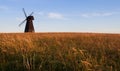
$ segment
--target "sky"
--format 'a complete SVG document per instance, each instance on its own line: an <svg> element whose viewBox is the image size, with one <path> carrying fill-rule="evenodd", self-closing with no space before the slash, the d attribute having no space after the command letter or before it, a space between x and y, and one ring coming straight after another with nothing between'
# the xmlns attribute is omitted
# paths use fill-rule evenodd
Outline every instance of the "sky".
<svg viewBox="0 0 120 71"><path fill-rule="evenodd" d="M27 14L28 17L32 11L33 13L34 11L33 17L34 15L34 22L33 20L35 31L38 32L84 32L103 33L120 33L120 0L0 0L0 33L4 33L4 32L8 33L15 32L24 32L25 24L27 23L22 24L20 27L18 26L24 19L25 21L25 16L22 10L22 8L24 8Z"/></svg>

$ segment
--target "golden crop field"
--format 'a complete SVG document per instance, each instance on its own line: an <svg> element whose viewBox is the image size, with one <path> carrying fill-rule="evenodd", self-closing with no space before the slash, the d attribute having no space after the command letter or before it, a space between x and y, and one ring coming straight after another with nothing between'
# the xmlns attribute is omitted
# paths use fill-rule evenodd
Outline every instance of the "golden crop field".
<svg viewBox="0 0 120 71"><path fill-rule="evenodd" d="M0 71L120 71L120 34L105 34L85 33L12 33L1 33L0 36Z"/></svg>

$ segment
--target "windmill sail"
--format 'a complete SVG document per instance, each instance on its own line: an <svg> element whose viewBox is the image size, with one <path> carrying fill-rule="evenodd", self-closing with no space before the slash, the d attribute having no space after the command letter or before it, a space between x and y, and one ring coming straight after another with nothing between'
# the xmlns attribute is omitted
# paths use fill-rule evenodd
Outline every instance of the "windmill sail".
<svg viewBox="0 0 120 71"><path fill-rule="evenodd" d="M26 19L20 23L19 26L20 27L26 20Z"/></svg>
<svg viewBox="0 0 120 71"><path fill-rule="evenodd" d="M23 7L23 11L26 18L27 18L27 15Z"/></svg>

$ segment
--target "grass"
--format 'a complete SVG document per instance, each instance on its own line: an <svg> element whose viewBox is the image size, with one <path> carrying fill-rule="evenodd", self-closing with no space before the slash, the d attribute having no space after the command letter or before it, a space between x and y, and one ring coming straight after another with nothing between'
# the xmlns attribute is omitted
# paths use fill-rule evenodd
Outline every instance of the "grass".
<svg viewBox="0 0 120 71"><path fill-rule="evenodd" d="M1 32L0 37L0 71L120 71L120 34L107 34L81 33L26 33L2 34Z"/></svg>

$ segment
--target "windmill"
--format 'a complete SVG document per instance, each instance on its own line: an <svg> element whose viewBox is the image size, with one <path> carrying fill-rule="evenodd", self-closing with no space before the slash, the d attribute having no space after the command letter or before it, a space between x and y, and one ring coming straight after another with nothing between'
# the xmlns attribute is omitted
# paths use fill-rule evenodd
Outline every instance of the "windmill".
<svg viewBox="0 0 120 71"><path fill-rule="evenodd" d="M24 32L35 32L33 24L34 17L32 16L33 12L28 16L27 15L23 7L24 16L25 14L26 19L22 21L19 25L19 28L25 21L26 23L26 24Z"/></svg>

